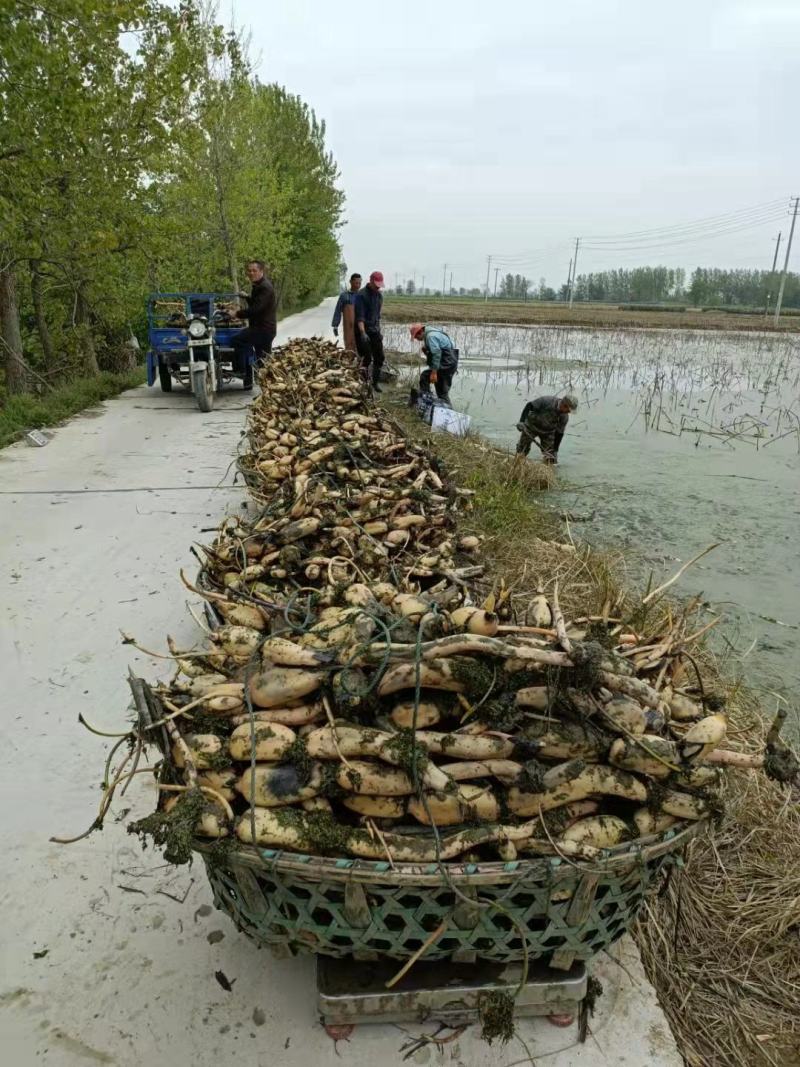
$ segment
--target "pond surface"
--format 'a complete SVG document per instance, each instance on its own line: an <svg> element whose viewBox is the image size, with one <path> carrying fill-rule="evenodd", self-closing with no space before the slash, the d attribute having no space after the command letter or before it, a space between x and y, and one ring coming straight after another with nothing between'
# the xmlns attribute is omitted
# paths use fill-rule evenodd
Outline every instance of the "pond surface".
<svg viewBox="0 0 800 1067"><path fill-rule="evenodd" d="M631 573L642 582L652 570L657 584L714 541L723 544L688 570L675 589L684 594L701 593L727 620L715 633L715 647L728 658L727 669L742 672L752 685L791 694L800 688L800 555L797 547L800 498L800 342L797 338L697 331L613 331L456 325L446 327L462 353L451 397L454 408L471 413L474 428L498 444L513 448L519 435L514 427L528 398L571 391L581 401L561 446L559 472L562 488L546 497L554 508L588 520L572 526L574 537L625 551ZM386 347L408 352L414 349L404 326L386 327Z"/></svg>

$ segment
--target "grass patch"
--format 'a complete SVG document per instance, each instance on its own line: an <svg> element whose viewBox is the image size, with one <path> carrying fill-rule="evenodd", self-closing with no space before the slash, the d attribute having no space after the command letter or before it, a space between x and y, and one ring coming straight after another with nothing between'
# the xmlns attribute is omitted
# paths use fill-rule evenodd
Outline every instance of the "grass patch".
<svg viewBox="0 0 800 1067"><path fill-rule="evenodd" d="M18 439L28 431L56 425L88 407L115 396L124 391L142 384L145 379L144 367L123 373L103 372L96 376L77 379L40 396L28 394L0 397L0 447L4 447Z"/></svg>
<svg viewBox="0 0 800 1067"><path fill-rule="evenodd" d="M725 1064L734 1067L775 1067L779 1064L796 1064L800 1040L800 816L797 787L788 789L760 774L728 770L723 779L724 816L711 833L701 835L687 846L684 869L674 872L661 893L649 896L633 930L647 975L654 986L689 1067ZM729 746L762 753L766 728L762 710L750 693L728 687ZM704 672L714 676L713 663L704 663Z"/></svg>

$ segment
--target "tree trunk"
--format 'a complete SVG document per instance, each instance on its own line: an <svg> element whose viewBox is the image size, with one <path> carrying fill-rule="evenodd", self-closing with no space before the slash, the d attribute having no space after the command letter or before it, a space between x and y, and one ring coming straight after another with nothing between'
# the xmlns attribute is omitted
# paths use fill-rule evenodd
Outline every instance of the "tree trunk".
<svg viewBox="0 0 800 1067"><path fill-rule="evenodd" d="M233 292L237 292L239 288L237 273L236 256L227 216L226 207L226 198L222 178L222 169L216 128L210 131L212 169L222 238L227 260L227 264Z"/></svg>
<svg viewBox="0 0 800 1067"><path fill-rule="evenodd" d="M13 272L10 268L0 268L0 361L5 373L5 386L9 395L20 394L30 391L27 371L23 359L22 343L16 294L16 284Z"/></svg>
<svg viewBox="0 0 800 1067"><path fill-rule="evenodd" d="M39 269L40 265L39 260L30 260L31 278L31 290L37 328L46 366L50 370L55 366L55 352L45 313L42 286L42 276Z"/></svg>
<svg viewBox="0 0 800 1067"><path fill-rule="evenodd" d="M81 328L85 372L90 375L98 375L100 371L91 329L85 283L80 282L76 292L76 322Z"/></svg>

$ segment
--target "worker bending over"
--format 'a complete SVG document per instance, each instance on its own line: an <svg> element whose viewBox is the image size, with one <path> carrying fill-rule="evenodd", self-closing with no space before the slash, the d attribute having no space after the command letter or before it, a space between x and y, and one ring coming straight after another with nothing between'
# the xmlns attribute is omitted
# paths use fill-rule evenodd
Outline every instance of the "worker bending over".
<svg viewBox="0 0 800 1067"><path fill-rule="evenodd" d="M341 292L334 310L331 324L334 336L338 338L339 334L339 325L342 324L344 349L356 352L355 323L355 309L356 297L361 287L362 276L356 272L350 276L350 284L348 289Z"/></svg>
<svg viewBox="0 0 800 1067"><path fill-rule="evenodd" d="M412 339L422 342L422 351L426 358L427 368L421 373L419 381L420 389L426 393L430 393L430 384L434 385L437 397L449 404L450 400L449 395L453 377L457 371L459 353L449 336L442 330L434 326L416 323L409 326Z"/></svg>
<svg viewBox="0 0 800 1067"><path fill-rule="evenodd" d="M375 392L382 392L379 382L380 371L384 361L383 337L381 331L382 295L381 291L384 287L383 274L379 271L373 271L366 286L356 295L355 308L357 349L361 360L362 373L366 381L371 375L372 387Z"/></svg>
<svg viewBox="0 0 800 1067"><path fill-rule="evenodd" d="M562 397L550 396L541 397L526 403L516 427L520 432L520 438L516 450L518 454L528 455L533 441L536 441L542 453L544 463L556 464L558 451L566 429L570 413L578 409L578 400L572 395L566 395Z"/></svg>

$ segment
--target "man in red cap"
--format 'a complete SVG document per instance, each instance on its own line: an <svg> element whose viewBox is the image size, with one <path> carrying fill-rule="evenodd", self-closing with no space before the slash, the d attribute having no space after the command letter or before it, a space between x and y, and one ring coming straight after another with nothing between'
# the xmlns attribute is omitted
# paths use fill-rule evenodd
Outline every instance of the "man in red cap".
<svg viewBox="0 0 800 1067"><path fill-rule="evenodd" d="M361 358L362 370L365 380L370 376L370 367L373 391L381 392L379 381L380 370L384 361L383 339L381 331L382 291L384 287L384 279L381 271L373 271L366 286L357 295L355 304L356 330L356 340L358 352Z"/></svg>

